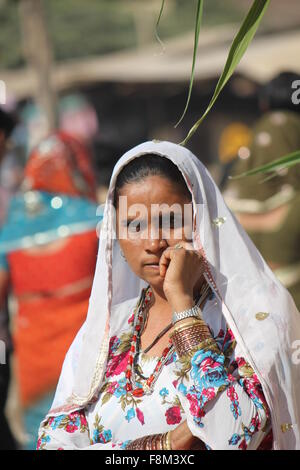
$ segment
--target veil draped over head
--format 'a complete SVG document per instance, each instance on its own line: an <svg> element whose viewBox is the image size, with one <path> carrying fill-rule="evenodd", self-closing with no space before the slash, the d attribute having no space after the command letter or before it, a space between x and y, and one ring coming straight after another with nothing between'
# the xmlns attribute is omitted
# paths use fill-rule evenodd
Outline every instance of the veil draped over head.
<svg viewBox="0 0 300 470"><path fill-rule="evenodd" d="M118 241L113 236L113 203L116 178L122 168L131 160L146 154L156 154L169 159L178 167L192 195L194 224L193 241L194 248L201 251L205 262L205 277L222 303L222 313L244 353L245 358L254 369L260 381L271 412L274 441L274 449L300 449L300 350L300 317L291 296L276 278L228 207L206 168L187 148L168 142L151 141L141 144L127 152L118 162L113 171L106 203L101 231L98 258L87 318L71 347L66 357L52 408L47 417L82 408L97 399L97 394L103 382L108 353L109 333L111 327L116 331L119 310L126 307L126 302L138 297L145 283L133 273L121 255Z"/></svg>

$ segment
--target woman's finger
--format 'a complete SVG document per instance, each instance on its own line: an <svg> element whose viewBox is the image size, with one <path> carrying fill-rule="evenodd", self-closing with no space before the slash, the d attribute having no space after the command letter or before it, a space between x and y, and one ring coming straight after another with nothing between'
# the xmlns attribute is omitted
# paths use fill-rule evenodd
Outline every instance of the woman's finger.
<svg viewBox="0 0 300 470"><path fill-rule="evenodd" d="M173 248L169 247L162 253L159 263L160 271L160 275L161 277L165 277L166 272L171 260L171 253L172 249Z"/></svg>
<svg viewBox="0 0 300 470"><path fill-rule="evenodd" d="M187 242L182 241L174 245L169 247L162 253L159 264L160 266L160 275L161 277L165 277L166 272L169 265L172 259L175 255L175 254L178 250L195 251L193 245Z"/></svg>
<svg viewBox="0 0 300 470"><path fill-rule="evenodd" d="M182 250L186 248L188 244L185 242L180 242L173 246L170 246L162 253L159 264L160 266L160 273L161 277L164 277L166 273L168 267L174 255L177 250Z"/></svg>

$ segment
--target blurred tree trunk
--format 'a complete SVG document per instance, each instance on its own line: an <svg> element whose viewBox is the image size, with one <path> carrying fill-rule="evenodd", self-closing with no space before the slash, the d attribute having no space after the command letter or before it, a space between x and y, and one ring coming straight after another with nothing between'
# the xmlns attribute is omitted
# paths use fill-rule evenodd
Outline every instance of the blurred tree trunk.
<svg viewBox="0 0 300 470"><path fill-rule="evenodd" d="M131 11L134 20L136 33L137 47L140 48L155 41L155 28L162 2L162 0L140 1L142 0L121 0L120 5L126 12ZM165 2L163 15L166 16L175 8L175 4L172 2Z"/></svg>
<svg viewBox="0 0 300 470"><path fill-rule="evenodd" d="M24 54L29 66L31 66L36 76L36 81L37 85L35 95L36 101L44 111L47 117L49 129L50 131L57 127L57 119L56 94L52 83L51 74L53 60L53 56L51 44L48 33L44 9L43 0L19 0L19 10L23 40L23 46Z"/></svg>

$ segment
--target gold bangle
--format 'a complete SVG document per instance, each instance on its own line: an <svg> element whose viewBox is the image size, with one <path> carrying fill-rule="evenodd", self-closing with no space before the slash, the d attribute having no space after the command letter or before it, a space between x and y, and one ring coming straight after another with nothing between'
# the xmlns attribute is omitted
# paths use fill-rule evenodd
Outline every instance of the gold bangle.
<svg viewBox="0 0 300 470"><path fill-rule="evenodd" d="M177 321L173 325L175 328L187 325L187 324L191 325L192 324L198 324L204 321L196 317L189 317L189 318Z"/></svg>
<svg viewBox="0 0 300 470"><path fill-rule="evenodd" d="M181 332L187 330L185 329L194 328L205 328L200 324L190 323L189 325L187 322L187 324L174 327L172 334L176 332Z"/></svg>
<svg viewBox="0 0 300 470"><path fill-rule="evenodd" d="M188 329L195 328L202 328L199 326L194 324L188 325L189 324L182 326L174 328L171 334L178 333L180 333Z"/></svg>
<svg viewBox="0 0 300 470"><path fill-rule="evenodd" d="M151 435L149 435L146 440L146 450L150 450L148 451L152 450L152 444L153 436Z"/></svg>
<svg viewBox="0 0 300 470"><path fill-rule="evenodd" d="M184 322L186 323L182 323L178 325L175 324L173 332L174 331L180 331L183 329L190 328L188 327L206 328L208 329L208 326L204 320L198 320L194 321L188 320Z"/></svg>
<svg viewBox="0 0 300 470"><path fill-rule="evenodd" d="M174 328L174 331L181 331L188 328L193 328L199 330L199 329L204 330L209 330L208 325L204 322L199 322L197 323L193 323L182 325L179 326Z"/></svg>
<svg viewBox="0 0 300 470"><path fill-rule="evenodd" d="M175 330L170 336L171 338L176 337L183 337L188 335L193 336L197 335L198 336L203 339L206 339L207 337L211 337L211 334L208 328L196 328L192 326L193 327L189 327L179 330Z"/></svg>
<svg viewBox="0 0 300 470"><path fill-rule="evenodd" d="M207 325L185 325L185 326L174 328L173 332L170 334L170 338L172 338L175 336L179 337L179 335L185 336L189 333L191 335L200 335L204 339L208 337L212 337L209 329Z"/></svg>
<svg viewBox="0 0 300 470"><path fill-rule="evenodd" d="M147 435L140 438L138 438L132 441L126 446L126 450L163 450L164 446L163 442L164 436L164 434L153 434L151 435Z"/></svg>
<svg viewBox="0 0 300 470"><path fill-rule="evenodd" d="M193 324L204 323L206 322L202 319L198 317L188 317L188 318L180 320L176 322L175 321L174 327L179 326L187 324Z"/></svg>
<svg viewBox="0 0 300 470"><path fill-rule="evenodd" d="M160 449L158 450L164 450L164 434L160 434Z"/></svg>
<svg viewBox="0 0 300 470"><path fill-rule="evenodd" d="M153 450L158 450L158 439L159 439L158 435L155 435L155 437L153 441L154 446L153 447L152 446Z"/></svg>
<svg viewBox="0 0 300 470"><path fill-rule="evenodd" d="M163 439L162 450L167 450L166 439L166 434L168 433L164 433L163 435Z"/></svg>
<svg viewBox="0 0 300 470"><path fill-rule="evenodd" d="M164 450L172 450L171 441L171 431L167 431L169 432L165 433L165 445Z"/></svg>

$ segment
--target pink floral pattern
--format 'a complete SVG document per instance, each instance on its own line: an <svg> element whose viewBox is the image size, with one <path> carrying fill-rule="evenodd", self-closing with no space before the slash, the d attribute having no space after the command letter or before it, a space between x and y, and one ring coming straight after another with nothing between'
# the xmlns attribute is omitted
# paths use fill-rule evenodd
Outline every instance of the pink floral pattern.
<svg viewBox="0 0 300 470"><path fill-rule="evenodd" d="M166 420L167 424L171 425L180 423L182 419L180 407L178 406L174 406L172 407L167 409L166 414L165 412Z"/></svg>
<svg viewBox="0 0 300 470"><path fill-rule="evenodd" d="M269 417L269 411L258 378L243 357L235 357L236 342L231 330L227 328L225 322L214 336L216 343L214 348L197 350L190 358L179 361L175 352L165 365L155 385L153 393L148 395L139 394L139 388L135 389L134 394L126 389L126 372L132 332L133 314L126 321L123 332L120 336L113 335L110 340L109 351L106 373L106 379L99 393L97 400L92 403L90 407L73 413L51 417L42 426L37 446L38 449L59 448L70 448L70 442L74 443L78 436L84 436L85 446L94 445L107 446L104 448L124 449L132 437L132 432L136 429L138 437L142 435L141 429L147 429L144 434L149 433L153 423L155 432L164 432L177 426L191 415L195 427L193 432L198 432L207 448L211 448L210 443L206 441L206 434L210 429L213 436L224 426L214 428L215 423L222 423L224 406L227 410L225 430L218 445L222 448L236 448L242 450L247 449L256 435L263 432L262 416ZM253 411L249 414L249 406L244 407L245 400L251 400ZM222 408L214 407L221 395L223 399ZM221 415L213 418L211 425L209 420L215 409ZM137 375L135 380L140 380L141 388L143 379ZM147 376L143 368L141 373Z"/></svg>
<svg viewBox="0 0 300 470"><path fill-rule="evenodd" d="M50 417L44 426L45 429L49 429L54 430L58 428L63 430L68 433L73 433L77 431L84 433L88 428L88 424L83 410L79 410L68 415L61 415L54 417Z"/></svg>

